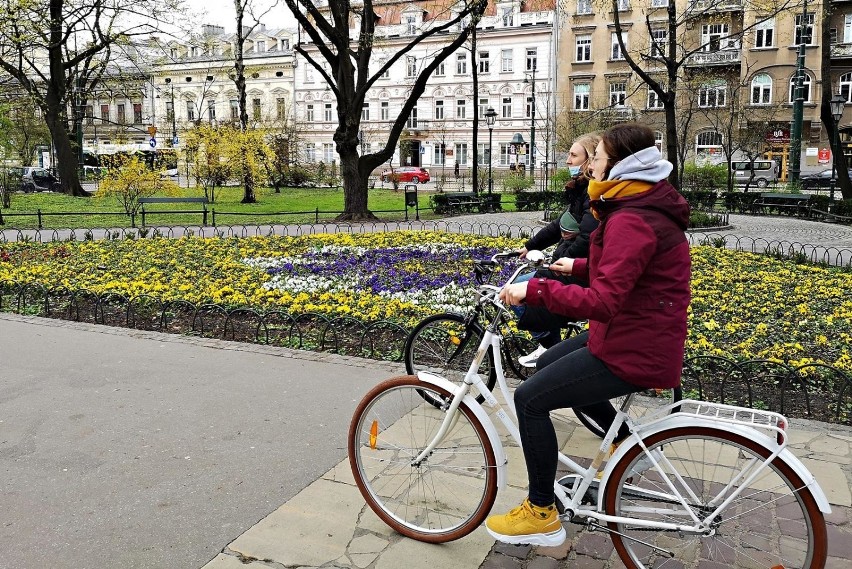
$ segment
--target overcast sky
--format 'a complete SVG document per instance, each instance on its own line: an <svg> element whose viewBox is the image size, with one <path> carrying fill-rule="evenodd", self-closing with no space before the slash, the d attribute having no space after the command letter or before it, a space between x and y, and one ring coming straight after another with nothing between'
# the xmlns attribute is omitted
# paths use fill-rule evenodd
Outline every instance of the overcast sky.
<svg viewBox="0 0 852 569"><path fill-rule="evenodd" d="M197 19L192 18L200 24L212 24L224 26L227 32L235 32L235 12L233 0L185 0L191 10L200 15ZM279 0L278 4L266 17L262 18L262 23L266 24L267 28L275 28L284 27L295 28L295 20L283 1ZM267 6L272 2L268 0L255 0L255 4L260 7ZM259 14L263 10L258 10Z"/></svg>

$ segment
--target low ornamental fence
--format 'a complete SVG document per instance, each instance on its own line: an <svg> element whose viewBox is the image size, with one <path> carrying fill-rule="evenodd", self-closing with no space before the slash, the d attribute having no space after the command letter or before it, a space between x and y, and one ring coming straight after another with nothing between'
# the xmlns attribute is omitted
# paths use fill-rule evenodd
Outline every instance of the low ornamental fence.
<svg viewBox="0 0 852 569"><path fill-rule="evenodd" d="M316 313L293 314L278 310L263 311L244 307L232 308L217 304L196 304L181 300L165 301L149 294L130 298L118 293L99 294L85 289L74 290L63 287L48 289L39 284L0 281L0 311L98 324L324 352L398 362L402 361L405 342L409 329L393 321L364 322L350 317L331 317ZM723 357L702 355L686 359L683 371L684 397L776 411L795 417L852 425L852 379L843 371L826 364L813 363L794 367L778 361L762 360L734 361Z"/></svg>

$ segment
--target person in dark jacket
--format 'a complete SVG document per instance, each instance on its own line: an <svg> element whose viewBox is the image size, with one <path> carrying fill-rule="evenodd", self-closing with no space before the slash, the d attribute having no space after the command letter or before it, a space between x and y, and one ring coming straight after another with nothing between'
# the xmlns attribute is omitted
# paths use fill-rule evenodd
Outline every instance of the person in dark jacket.
<svg viewBox="0 0 852 569"><path fill-rule="evenodd" d="M589 166L590 158L600 140L599 135L590 133L577 138L570 148L566 162L572 176L565 186L567 209L558 217L530 238L520 252L523 259L529 250L542 250L557 245L551 259L556 260L563 257L584 258L588 256L590 234L598 225L598 220L591 214L587 190L589 182ZM545 307L528 307L519 313L519 328L530 331L539 344L536 350L519 358L521 365L534 368L538 357L561 340L561 330L570 318L552 313ZM541 268L533 276L557 279L565 284L583 284L575 277ZM566 221L572 219L577 222Z"/></svg>
<svg viewBox="0 0 852 569"><path fill-rule="evenodd" d="M616 413L608 399L649 388L672 388L679 385L687 330L687 311L690 300L690 249L684 233L689 220L689 205L667 180L673 165L662 159L651 129L637 123L623 123L605 132L592 160L593 179L589 186L591 210L601 223L591 236L589 259L559 258L553 268L590 281L588 289L541 277L503 288L499 297L509 304L545 305L551 311L589 319L589 331L569 339L548 350L538 361L536 373L517 388L514 397L529 480L529 494L523 504L508 514L489 517L485 524L490 534L503 542L554 546L563 542L566 535L556 511L553 487L557 466L557 439L549 413L557 408L580 407L603 427L611 425ZM628 433L619 433L617 441Z"/></svg>

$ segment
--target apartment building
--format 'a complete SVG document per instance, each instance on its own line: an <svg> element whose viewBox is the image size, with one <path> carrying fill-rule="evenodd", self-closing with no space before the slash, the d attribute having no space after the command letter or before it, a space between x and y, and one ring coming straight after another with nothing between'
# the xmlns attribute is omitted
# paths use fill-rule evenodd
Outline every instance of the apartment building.
<svg viewBox="0 0 852 569"><path fill-rule="evenodd" d="M490 106L498 113L492 132L493 166L506 168L517 163L529 165L534 154L530 151L533 123L536 129L534 158L537 168L551 156L554 76L554 35L555 0L499 0L489 5L477 28L475 61L469 45L461 47L440 65L429 81L408 121L392 161L393 165L409 165L452 170L457 163L462 170L474 167L473 137L474 113L479 115L477 154L480 166L487 165L489 134L484 114ZM361 135L362 152L370 153L384 145L391 127L421 70L455 35L457 29L425 40L383 74L370 89L362 110ZM303 132L304 160L331 163L337 159L333 137L337 124L336 100L319 72L303 58L296 56L295 117ZM377 40L371 63L371 73L377 72L390 56L429 27L444 24L457 14L448 2L428 0L412 2L375 2ZM302 34L302 47L317 61L323 61L316 47ZM526 144L520 154L513 154L510 142L516 133L521 134ZM478 94L473 92L473 73L477 73L479 85Z"/></svg>
<svg viewBox="0 0 852 569"><path fill-rule="evenodd" d="M679 132L687 161L724 161L723 145L725 134L714 114L727 113L735 118L737 130L762 129L761 153L781 164L782 177L786 179L798 46L805 42L803 89L804 105L801 163L803 172L826 168L817 162L817 149L828 148L829 135L819 119L822 88L842 93L852 104L852 2L836 0L830 22L821 22L822 4L810 1L805 15L800 4L781 11L772 11L772 4L733 0L617 0L619 18L627 53L651 75L665 83L666 75L660 55L668 53L670 43L675 42L679 59L686 58L679 77L679 117L692 117ZM643 121L656 129L659 146L664 147L664 121L662 101L629 67L616 34L615 14L587 0L574 0L561 24L558 57L557 106L575 122L600 113ZM832 77L823 79L820 72L821 32L824 24L831 27ZM680 21L674 38L667 24L669 2L675 2ZM852 108L848 108L841 123L841 132L851 131Z"/></svg>

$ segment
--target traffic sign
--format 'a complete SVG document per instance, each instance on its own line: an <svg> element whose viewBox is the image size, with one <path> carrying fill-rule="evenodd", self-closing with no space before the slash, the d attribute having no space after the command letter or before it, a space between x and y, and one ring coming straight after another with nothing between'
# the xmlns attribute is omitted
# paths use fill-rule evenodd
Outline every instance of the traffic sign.
<svg viewBox="0 0 852 569"><path fill-rule="evenodd" d="M156 139L152 137L149 141L149 144L151 148L156 148L157 144L157 143Z"/></svg>
<svg viewBox="0 0 852 569"><path fill-rule="evenodd" d="M155 126L149 126L147 129L148 132L152 139L154 138L157 132L157 127Z"/></svg>
<svg viewBox="0 0 852 569"><path fill-rule="evenodd" d="M827 148L823 148L818 151L818 162L821 164L828 164L831 160L831 151Z"/></svg>
<svg viewBox="0 0 852 569"><path fill-rule="evenodd" d="M173 146L177 146L179 143L179 138L176 136L174 136L172 140L172 142Z"/></svg>

